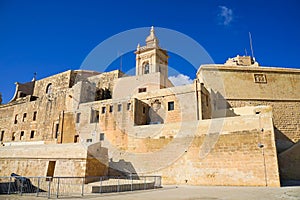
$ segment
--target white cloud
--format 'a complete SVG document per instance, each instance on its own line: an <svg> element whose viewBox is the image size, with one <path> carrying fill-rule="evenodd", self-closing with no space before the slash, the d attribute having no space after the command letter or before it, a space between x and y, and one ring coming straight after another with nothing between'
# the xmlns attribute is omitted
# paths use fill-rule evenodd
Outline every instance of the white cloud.
<svg viewBox="0 0 300 200"><path fill-rule="evenodd" d="M226 26L230 24L232 22L234 15L233 17L233 13L232 9L229 8L225 6L219 6L220 11L219 12L219 17L220 15L222 22L221 20L221 24Z"/></svg>
<svg viewBox="0 0 300 200"><path fill-rule="evenodd" d="M188 76L181 74L176 75L178 76L170 76L169 79L173 84L175 86L185 85L193 83L193 80Z"/></svg>

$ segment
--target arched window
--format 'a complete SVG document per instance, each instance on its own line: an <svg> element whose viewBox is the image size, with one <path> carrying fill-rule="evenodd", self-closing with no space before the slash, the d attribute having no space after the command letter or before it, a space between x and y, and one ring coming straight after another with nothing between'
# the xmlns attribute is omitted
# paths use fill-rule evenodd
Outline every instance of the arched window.
<svg viewBox="0 0 300 200"><path fill-rule="evenodd" d="M149 74L149 69L150 71L149 66L149 62L145 62L143 65L144 70L144 74Z"/></svg>
<svg viewBox="0 0 300 200"><path fill-rule="evenodd" d="M49 83L46 88L46 94L51 94L52 92L52 83Z"/></svg>

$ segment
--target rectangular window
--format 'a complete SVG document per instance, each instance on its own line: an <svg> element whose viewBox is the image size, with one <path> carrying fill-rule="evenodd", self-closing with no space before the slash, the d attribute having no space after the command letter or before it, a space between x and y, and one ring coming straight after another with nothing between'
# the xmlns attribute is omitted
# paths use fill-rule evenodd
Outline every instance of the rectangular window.
<svg viewBox="0 0 300 200"><path fill-rule="evenodd" d="M24 131L21 131L20 136L20 140L23 140L24 138Z"/></svg>
<svg viewBox="0 0 300 200"><path fill-rule="evenodd" d="M146 108L144 106L143 108L143 114L147 113L146 112Z"/></svg>
<svg viewBox="0 0 300 200"><path fill-rule="evenodd" d="M14 124L17 124L18 120L17 122L18 116L19 115L15 115Z"/></svg>
<svg viewBox="0 0 300 200"><path fill-rule="evenodd" d="M23 123L26 119L27 115L27 113L24 113L23 116L23 121L22 119Z"/></svg>
<svg viewBox="0 0 300 200"><path fill-rule="evenodd" d="M138 91L138 93L146 92L148 90L145 88L139 88Z"/></svg>
<svg viewBox="0 0 300 200"><path fill-rule="evenodd" d="M30 139L33 139L35 134L35 131L32 130L30 134Z"/></svg>
<svg viewBox="0 0 300 200"><path fill-rule="evenodd" d="M100 133L100 141L104 141L104 133Z"/></svg>
<svg viewBox="0 0 300 200"><path fill-rule="evenodd" d="M101 113L103 114L106 113L106 107L102 107Z"/></svg>
<svg viewBox="0 0 300 200"><path fill-rule="evenodd" d="M122 104L118 104L118 111L119 113L122 109Z"/></svg>
<svg viewBox="0 0 300 200"><path fill-rule="evenodd" d="M87 144L88 143L91 143L92 141L92 139L86 139Z"/></svg>
<svg viewBox="0 0 300 200"><path fill-rule="evenodd" d="M13 132L12 135L12 141L15 141L15 132Z"/></svg>
<svg viewBox="0 0 300 200"><path fill-rule="evenodd" d="M0 140L1 141L3 141L4 137L4 131L1 131Z"/></svg>
<svg viewBox="0 0 300 200"><path fill-rule="evenodd" d="M75 135L74 138L74 143L79 143L80 142L79 139L79 135Z"/></svg>
<svg viewBox="0 0 300 200"><path fill-rule="evenodd" d="M110 113L113 112L113 105L110 105L109 110Z"/></svg>
<svg viewBox="0 0 300 200"><path fill-rule="evenodd" d="M36 110L33 114L33 121L36 121L37 113L37 112Z"/></svg>
<svg viewBox="0 0 300 200"><path fill-rule="evenodd" d="M58 137L59 131L59 124L57 124L59 123L55 124L55 139L59 138Z"/></svg>
<svg viewBox="0 0 300 200"><path fill-rule="evenodd" d="M77 113L76 116L76 123L80 123L80 119L81 113Z"/></svg>
<svg viewBox="0 0 300 200"><path fill-rule="evenodd" d="M170 111L174 110L174 101L170 101L172 102L168 102L168 111Z"/></svg>
<svg viewBox="0 0 300 200"><path fill-rule="evenodd" d="M91 109L93 110L91 110L90 123L98 123L99 121L99 111Z"/></svg>
<svg viewBox="0 0 300 200"><path fill-rule="evenodd" d="M131 106L131 103L127 103L127 110L130 110Z"/></svg>

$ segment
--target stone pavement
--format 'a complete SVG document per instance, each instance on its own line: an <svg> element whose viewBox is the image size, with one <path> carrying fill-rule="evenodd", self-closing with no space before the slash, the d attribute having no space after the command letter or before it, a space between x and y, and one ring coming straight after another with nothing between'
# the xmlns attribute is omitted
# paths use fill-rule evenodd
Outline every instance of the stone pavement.
<svg viewBox="0 0 300 200"><path fill-rule="evenodd" d="M64 198L67 199L80 199L103 200L101 199L110 200L142 200L140 199L152 200L156 199L163 200L251 200L255 199L264 200L300 200L300 186L286 187L277 188L265 187L240 187L206 186L165 186L163 189L152 190L129 192L107 194L85 195L84 197ZM11 200L15 199L24 200L41 200L47 198L39 197L28 196L6 195L0 195L0 200Z"/></svg>

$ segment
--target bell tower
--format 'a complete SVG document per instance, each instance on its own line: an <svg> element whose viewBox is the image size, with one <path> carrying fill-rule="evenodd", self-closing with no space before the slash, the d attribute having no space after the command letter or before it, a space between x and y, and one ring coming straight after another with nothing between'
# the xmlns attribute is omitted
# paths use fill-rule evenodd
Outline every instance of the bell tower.
<svg viewBox="0 0 300 200"><path fill-rule="evenodd" d="M164 79L168 79L168 59L169 57L166 50L161 49L159 45L159 41L155 34L155 31L153 26L152 26L150 31L150 35L146 38L146 46L140 46L140 44L138 44L137 49L135 52L136 56L136 76L147 74L160 72Z"/></svg>

